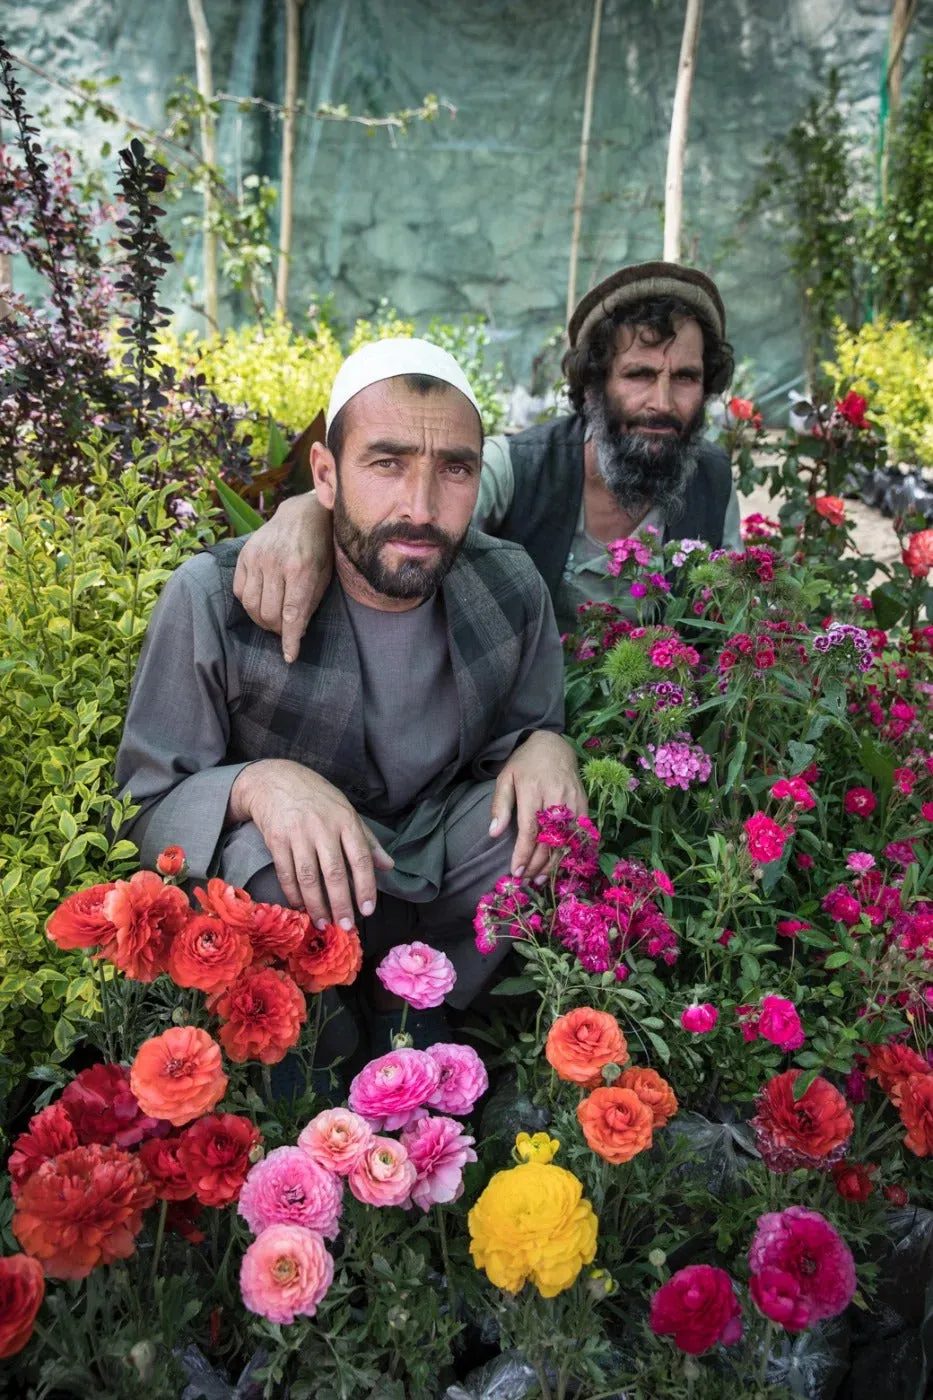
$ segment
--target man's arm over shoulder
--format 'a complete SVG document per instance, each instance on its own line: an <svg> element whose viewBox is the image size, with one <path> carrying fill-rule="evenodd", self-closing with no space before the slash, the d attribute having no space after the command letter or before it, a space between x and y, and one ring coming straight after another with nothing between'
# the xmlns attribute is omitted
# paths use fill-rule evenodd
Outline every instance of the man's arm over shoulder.
<svg viewBox="0 0 933 1400"><path fill-rule="evenodd" d="M153 869L157 854L168 844L184 847L192 875L202 879L209 873L224 826L231 786L246 763L225 763L230 734L230 708L236 697L237 682L224 636L227 603L217 565L208 553L188 559L168 580L152 616L134 678L124 730L117 758L116 777L121 797L129 794L141 810L121 833L139 845L141 864Z"/></svg>

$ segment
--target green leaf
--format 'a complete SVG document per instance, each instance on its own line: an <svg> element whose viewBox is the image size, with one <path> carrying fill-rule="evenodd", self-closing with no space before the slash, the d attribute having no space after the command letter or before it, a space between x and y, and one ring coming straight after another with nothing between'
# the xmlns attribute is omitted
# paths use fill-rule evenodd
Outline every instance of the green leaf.
<svg viewBox="0 0 933 1400"><path fill-rule="evenodd" d="M874 614L878 627L884 630L889 629L902 618L907 610L907 603L898 588L892 582L885 582L871 591L871 597Z"/></svg>
<svg viewBox="0 0 933 1400"><path fill-rule="evenodd" d="M268 468L273 470L281 466L287 457L290 449L276 422L270 414L268 421L268 438L266 456L266 463Z"/></svg>
<svg viewBox="0 0 933 1400"><path fill-rule="evenodd" d="M210 470L209 475L214 485L228 520L235 533L238 537L252 532L260 528L263 523L262 517L226 483L222 480L216 471Z"/></svg>
<svg viewBox="0 0 933 1400"><path fill-rule="evenodd" d="M78 831L77 824L72 814L68 811L63 811L60 816L58 826L61 833L67 842L73 841L77 835Z"/></svg>
<svg viewBox="0 0 933 1400"><path fill-rule="evenodd" d="M646 1030L645 1033L662 1061L666 1064L670 1062L670 1051L668 1045L661 1037L651 1030Z"/></svg>
<svg viewBox="0 0 933 1400"><path fill-rule="evenodd" d="M795 1101L799 1101L820 1073L820 1065L815 1066L807 1069L798 1076L793 1085L793 1097Z"/></svg>
<svg viewBox="0 0 933 1400"><path fill-rule="evenodd" d="M529 976L517 976L506 978L490 989L490 994L494 996L511 996L522 995L534 990L536 985L534 979Z"/></svg>
<svg viewBox="0 0 933 1400"><path fill-rule="evenodd" d="M851 954L844 950L838 950L827 957L823 966L828 970L832 970L847 965L851 959Z"/></svg>

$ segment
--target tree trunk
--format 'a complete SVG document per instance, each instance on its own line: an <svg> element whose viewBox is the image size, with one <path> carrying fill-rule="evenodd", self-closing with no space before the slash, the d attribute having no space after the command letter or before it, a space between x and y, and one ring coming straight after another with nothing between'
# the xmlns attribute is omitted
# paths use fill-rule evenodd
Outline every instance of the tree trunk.
<svg viewBox="0 0 933 1400"><path fill-rule="evenodd" d="M679 262L681 255L681 238L683 203L683 179L690 103L702 12L702 0L687 0L671 124L666 175L663 256L666 261Z"/></svg>
<svg viewBox="0 0 933 1400"><path fill-rule="evenodd" d="M883 204L887 197L889 154L891 140L895 127L900 104L904 49L908 33L917 10L917 0L893 0L886 75L887 103L887 113L884 130L882 134L881 199Z"/></svg>
<svg viewBox="0 0 933 1400"><path fill-rule="evenodd" d="M292 240L294 186L294 159L300 47L299 11L302 0L284 0L286 15L286 49L285 82L281 164L279 253L277 271L275 300L276 312L282 316L286 314L288 281Z"/></svg>
<svg viewBox="0 0 933 1400"><path fill-rule="evenodd" d="M216 200L211 181L213 173L216 169L216 132L214 114L208 109L214 98L211 57L211 38L204 11L202 0L188 0L188 7L194 31L197 89L206 108L200 118L201 159L211 172L206 179L203 196L204 214L203 251L203 296L204 312L212 331L218 328L217 236L213 226L216 215Z"/></svg>
<svg viewBox="0 0 933 1400"><path fill-rule="evenodd" d="M577 178L573 212L573 220L569 264L566 318L568 322L576 304L577 296L577 274L584 196L588 159L592 112L598 63L602 8L602 0L594 0L590 40Z"/></svg>

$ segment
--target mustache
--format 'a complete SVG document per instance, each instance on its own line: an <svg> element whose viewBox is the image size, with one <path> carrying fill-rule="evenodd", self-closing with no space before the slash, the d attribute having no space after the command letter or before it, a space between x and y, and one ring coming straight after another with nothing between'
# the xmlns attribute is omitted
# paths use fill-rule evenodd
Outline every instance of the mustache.
<svg viewBox="0 0 933 1400"><path fill-rule="evenodd" d="M631 418L622 425L624 430L629 430L640 427L657 429L664 428L669 428L682 435L685 429L685 425L679 419L672 415L659 414L650 416L644 415Z"/></svg>
<svg viewBox="0 0 933 1400"><path fill-rule="evenodd" d="M396 523L388 522L374 528L369 536L371 544L377 547L391 540L412 543L424 543L446 548L456 543L453 537L438 527L427 524L420 526L401 521Z"/></svg>

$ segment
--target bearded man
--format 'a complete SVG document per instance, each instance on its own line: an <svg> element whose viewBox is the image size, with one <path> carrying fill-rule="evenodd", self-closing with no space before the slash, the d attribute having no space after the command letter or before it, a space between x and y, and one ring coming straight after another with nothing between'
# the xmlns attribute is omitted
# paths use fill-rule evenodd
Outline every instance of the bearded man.
<svg viewBox="0 0 933 1400"><path fill-rule="evenodd" d="M538 810L556 803L587 810L572 748L560 734L563 724L562 649L546 588L524 550L470 529L479 486L483 437L478 404L460 367L448 353L421 340L393 340L365 346L342 365L330 396L327 444L315 443L310 460L319 504L330 522L335 572L290 667L273 636L252 623L233 596L233 576L244 540L227 540L184 563L167 583L151 621L134 682L117 764L118 784L142 809L126 830L149 868L166 844L184 847L192 878L219 876L260 900L305 908L316 924L359 925L366 953L419 935L448 952L459 977L450 1004L464 1008L488 978L499 957L481 958L474 946L472 920L479 897L506 874L542 879L548 850L536 844Z"/></svg>
<svg viewBox="0 0 933 1400"><path fill-rule="evenodd" d="M726 453L702 438L707 400L727 389L733 370L733 352L725 337L725 311L716 285L699 271L657 261L619 270L584 296L571 317L563 366L573 413L510 436L486 439L481 483L473 523L478 529L524 546L546 582L562 631L574 627L578 607L588 600L605 601L614 595L605 544L652 525L667 540L700 538L712 547L741 548L739 506ZM290 661L331 573L327 519L311 493L283 502L273 518L252 537L238 560L233 589L256 624L282 634L283 655Z"/></svg>

